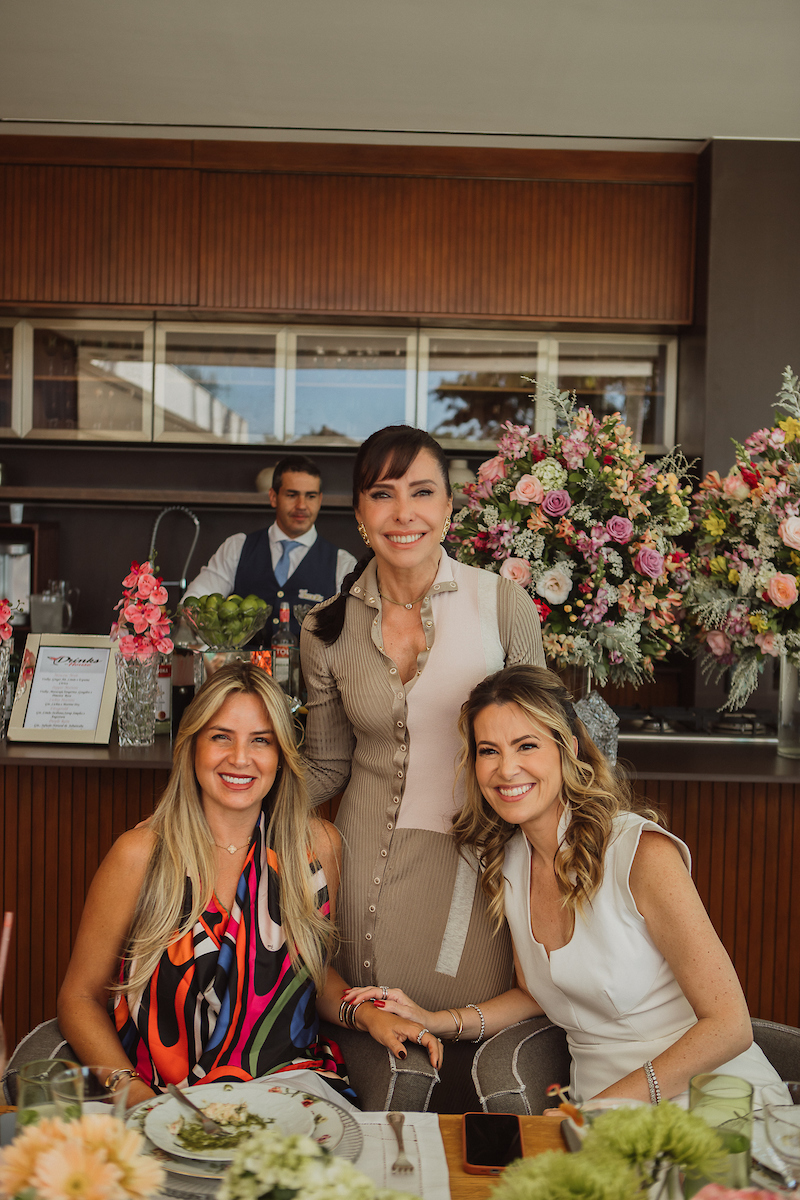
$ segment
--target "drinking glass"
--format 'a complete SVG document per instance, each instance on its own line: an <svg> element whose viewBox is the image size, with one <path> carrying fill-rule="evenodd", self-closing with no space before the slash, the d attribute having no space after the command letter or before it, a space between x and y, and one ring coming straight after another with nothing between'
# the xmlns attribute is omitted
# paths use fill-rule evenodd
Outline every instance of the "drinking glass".
<svg viewBox="0 0 800 1200"><path fill-rule="evenodd" d="M792 1190L797 1189L800 1176L800 1081L786 1081L783 1086L788 1089L790 1100L783 1099L779 1102L764 1101L763 1112L768 1141L785 1168L787 1186Z"/></svg>
<svg viewBox="0 0 800 1200"><path fill-rule="evenodd" d="M715 1181L736 1189L749 1186L751 1150L753 1102L753 1086L746 1081L734 1076L720 1074L704 1073L690 1079L689 1108L715 1129L722 1141L726 1156L725 1170L721 1178ZM708 1180L691 1178L686 1192L687 1196L700 1189Z"/></svg>
<svg viewBox="0 0 800 1200"><path fill-rule="evenodd" d="M36 1124L42 1117L50 1117L58 1115L52 1089L54 1080L65 1070L78 1067L73 1060L52 1059L34 1060L23 1065L20 1070L17 1083L17 1125Z"/></svg>
<svg viewBox="0 0 800 1200"><path fill-rule="evenodd" d="M56 1075L52 1082L52 1093L58 1115L69 1121L87 1113L100 1113L124 1119L127 1105L130 1077L119 1081L112 1091L104 1084L115 1068L100 1066L74 1066Z"/></svg>

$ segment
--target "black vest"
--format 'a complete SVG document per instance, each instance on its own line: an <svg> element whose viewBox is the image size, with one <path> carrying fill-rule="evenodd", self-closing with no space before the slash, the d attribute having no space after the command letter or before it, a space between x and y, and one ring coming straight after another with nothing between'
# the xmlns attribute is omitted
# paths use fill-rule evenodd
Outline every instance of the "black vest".
<svg viewBox="0 0 800 1200"><path fill-rule="evenodd" d="M249 644L252 649L259 645L269 647L274 630L279 623L279 602L285 598L290 602L291 630L299 637L300 627L294 616L293 609L295 604L316 604L336 593L337 547L319 536L309 549L296 570L289 576L283 588L279 587L273 571L268 529L264 528L246 536L234 581L234 592L243 597L251 593L260 597L272 606L273 612L262 633Z"/></svg>

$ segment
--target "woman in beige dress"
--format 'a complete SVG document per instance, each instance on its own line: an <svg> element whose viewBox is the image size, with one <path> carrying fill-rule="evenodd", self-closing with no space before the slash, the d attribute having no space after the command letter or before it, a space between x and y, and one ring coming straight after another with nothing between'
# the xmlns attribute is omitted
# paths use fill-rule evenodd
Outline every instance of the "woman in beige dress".
<svg viewBox="0 0 800 1200"><path fill-rule="evenodd" d="M336 821L343 840L344 862L340 893L338 970L356 986L401 987L427 1009L449 1008L506 990L513 970L508 932L492 932L473 857L459 855L450 833L452 818L463 802L454 769L459 749L457 724L460 707L477 682L507 664L544 662L537 607L521 587L497 574L460 564L447 556L442 545L451 521L452 501L445 454L428 433L405 426L393 426L374 433L362 446L355 462L353 500L356 519L369 553L345 580L340 595L318 607L301 630L302 667L308 691L307 772L311 801L318 804L345 790Z"/></svg>

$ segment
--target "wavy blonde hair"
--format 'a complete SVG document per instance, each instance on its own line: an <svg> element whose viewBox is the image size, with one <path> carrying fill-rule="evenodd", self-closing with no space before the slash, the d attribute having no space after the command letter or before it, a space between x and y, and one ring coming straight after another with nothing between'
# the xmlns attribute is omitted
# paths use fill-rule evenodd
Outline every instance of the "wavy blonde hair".
<svg viewBox="0 0 800 1200"><path fill-rule="evenodd" d="M124 952L129 971L126 979L114 989L136 997L143 991L166 947L192 928L211 900L217 869L215 842L204 812L194 765L197 737L231 695L249 695L260 699L272 724L278 744L280 768L264 802L268 814L267 843L274 849L280 865L280 910L290 958L296 970L301 959L319 991L323 987L326 962L335 936L331 922L318 911L311 886L310 862L314 849L303 770L285 694L262 669L248 663L237 663L218 670L205 683L184 713L174 746L172 771L167 786L148 826L156 837ZM191 882L192 912L183 917L186 879Z"/></svg>
<svg viewBox="0 0 800 1200"><path fill-rule="evenodd" d="M612 771L605 757L596 747L574 710L571 696L555 673L536 666L516 665L491 675L475 687L461 709L459 728L463 744L459 767L464 776L466 801L452 824L457 845L474 847L482 867L481 886L489 902L489 917L497 930L503 923L503 867L505 846L519 827L500 818L483 796L476 778L475 718L490 705L517 704L533 724L545 730L554 740L560 752L562 776L562 799L570 809L571 819L555 857L553 868L565 906L575 913L591 900L602 882L604 858L616 814L636 810L655 822L661 819L653 810L636 808L630 786ZM578 739L577 755L572 739Z"/></svg>

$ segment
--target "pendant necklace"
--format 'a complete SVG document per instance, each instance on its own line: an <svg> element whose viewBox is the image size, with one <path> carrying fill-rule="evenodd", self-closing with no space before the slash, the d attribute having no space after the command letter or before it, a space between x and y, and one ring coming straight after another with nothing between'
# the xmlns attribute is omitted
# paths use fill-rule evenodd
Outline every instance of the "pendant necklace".
<svg viewBox="0 0 800 1200"><path fill-rule="evenodd" d="M379 588L378 591L382 599L390 603L404 608L408 610L412 610L414 606L424 600L427 596L427 592L411 602L403 602L395 600L384 593Z"/></svg>
<svg viewBox="0 0 800 1200"><path fill-rule="evenodd" d="M229 846L223 846L215 842L215 846L220 849L227 851L231 855L233 855L241 850L246 848L249 844L249 841L239 848L231 843Z"/></svg>

